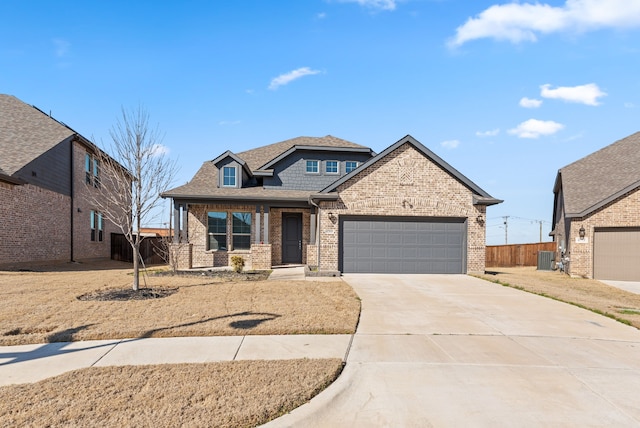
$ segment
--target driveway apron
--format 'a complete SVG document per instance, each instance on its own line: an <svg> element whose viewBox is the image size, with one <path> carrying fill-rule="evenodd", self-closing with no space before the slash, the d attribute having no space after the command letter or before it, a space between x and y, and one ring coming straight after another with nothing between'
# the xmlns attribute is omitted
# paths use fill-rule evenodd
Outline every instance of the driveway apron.
<svg viewBox="0 0 640 428"><path fill-rule="evenodd" d="M640 426L640 331L589 311L549 299L463 275L398 275L350 274L343 277L362 299L361 319L348 356L346 366L340 378L307 404L265 426L272 427L299 426L312 427L444 427L463 426L486 427L565 427Z"/></svg>

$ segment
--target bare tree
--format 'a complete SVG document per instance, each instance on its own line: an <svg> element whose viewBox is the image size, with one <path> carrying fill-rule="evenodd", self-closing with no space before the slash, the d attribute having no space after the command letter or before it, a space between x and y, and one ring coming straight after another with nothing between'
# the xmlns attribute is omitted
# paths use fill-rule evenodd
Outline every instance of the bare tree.
<svg viewBox="0 0 640 428"><path fill-rule="evenodd" d="M162 138L157 128L150 129L148 112L140 105L137 109L128 111L123 108L122 114L110 131L111 143L108 149L110 156L100 151L100 185L93 202L107 220L118 226L133 249L133 290L139 290L140 266L140 245L143 238L139 232L141 224L149 221L160 202L160 193L164 191L172 184L177 170L176 163L168 158L162 144Z"/></svg>

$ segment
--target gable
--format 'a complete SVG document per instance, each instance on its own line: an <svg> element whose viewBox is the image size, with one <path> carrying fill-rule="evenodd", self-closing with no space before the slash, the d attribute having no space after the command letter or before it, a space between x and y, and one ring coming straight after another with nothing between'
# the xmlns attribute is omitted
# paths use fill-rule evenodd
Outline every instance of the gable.
<svg viewBox="0 0 640 428"><path fill-rule="evenodd" d="M554 193L558 194L558 189L562 188L564 198L563 202L567 217L579 217L588 214L640 186L640 132L638 132L601 149L562 168L558 172Z"/></svg>
<svg viewBox="0 0 640 428"><path fill-rule="evenodd" d="M389 147L356 170L322 190L322 194L335 191L342 192L354 185L358 181L363 180L374 171L380 171L378 182L378 191L388 193L394 191L400 191L418 196L427 194L434 195L441 194L445 200L447 194L453 192L457 195L466 194L473 204L491 205L503 202L494 198L412 137L408 135Z"/></svg>

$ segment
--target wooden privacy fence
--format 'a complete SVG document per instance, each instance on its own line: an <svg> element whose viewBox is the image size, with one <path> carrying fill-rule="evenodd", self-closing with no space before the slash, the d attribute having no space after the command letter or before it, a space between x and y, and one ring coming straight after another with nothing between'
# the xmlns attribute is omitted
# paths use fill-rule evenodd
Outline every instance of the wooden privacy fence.
<svg viewBox="0 0 640 428"><path fill-rule="evenodd" d="M538 251L556 251L556 244L553 242L545 242L543 243L521 244L515 244L491 246L486 246L486 267L510 267L537 266L538 256Z"/></svg>
<svg viewBox="0 0 640 428"><path fill-rule="evenodd" d="M162 238L158 237L145 237L142 241L140 247L140 253L145 265L160 264L167 264L157 253L157 249L161 247L161 242ZM133 250L123 234L111 233L111 259L114 260L123 261L133 263Z"/></svg>

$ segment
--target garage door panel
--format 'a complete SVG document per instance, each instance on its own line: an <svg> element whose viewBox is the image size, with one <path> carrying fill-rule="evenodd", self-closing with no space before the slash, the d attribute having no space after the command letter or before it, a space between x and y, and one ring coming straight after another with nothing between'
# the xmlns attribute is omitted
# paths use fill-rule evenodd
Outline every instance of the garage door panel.
<svg viewBox="0 0 640 428"><path fill-rule="evenodd" d="M594 278L598 279L628 281L640 281L640 228L615 228L610 229L596 230L594 237L593 259L594 267Z"/></svg>
<svg viewBox="0 0 640 428"><path fill-rule="evenodd" d="M341 267L343 272L426 273L464 273L466 269L466 225L463 219L459 219L455 222L433 219L408 219L386 218L373 220L365 219L345 219L341 221Z"/></svg>

